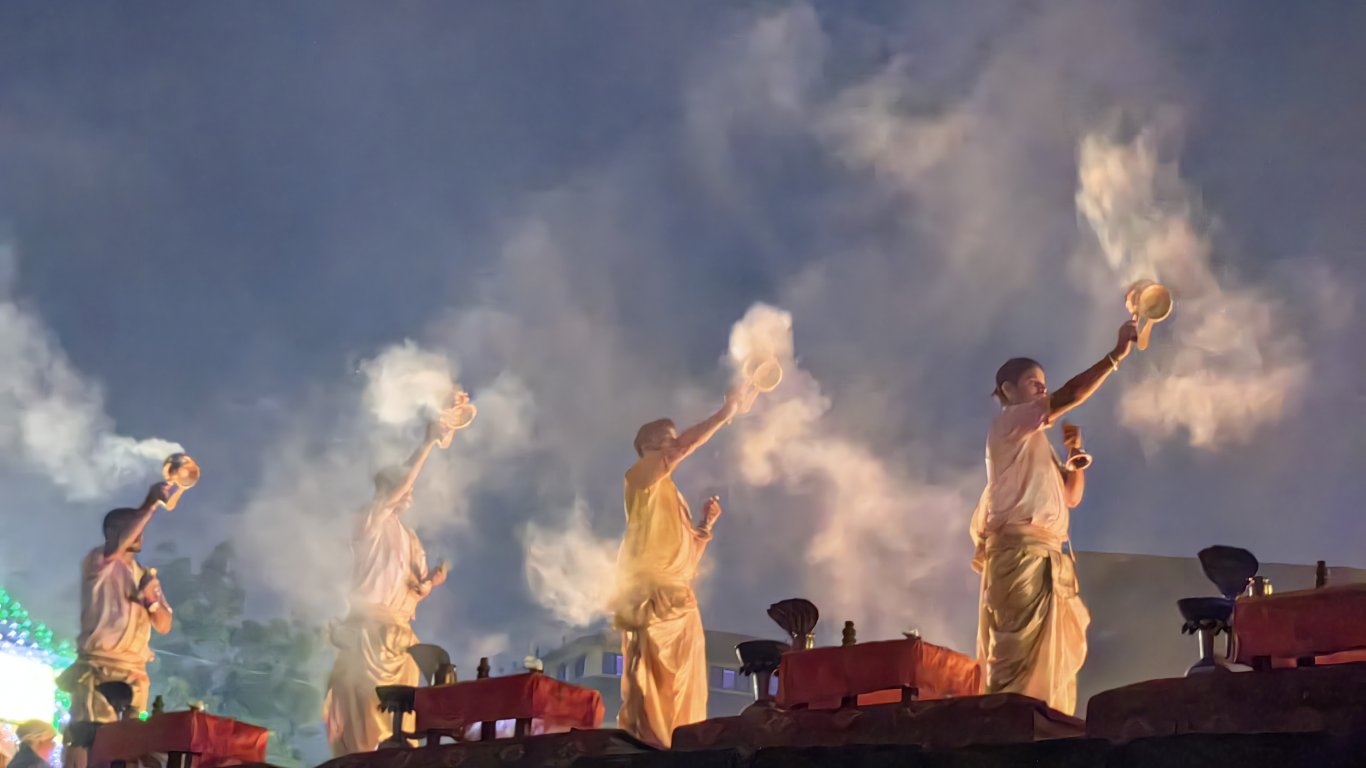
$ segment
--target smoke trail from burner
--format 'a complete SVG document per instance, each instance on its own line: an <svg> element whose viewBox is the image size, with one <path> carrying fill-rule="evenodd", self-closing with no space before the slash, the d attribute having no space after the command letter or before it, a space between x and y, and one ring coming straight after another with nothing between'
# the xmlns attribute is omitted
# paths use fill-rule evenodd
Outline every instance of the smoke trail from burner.
<svg viewBox="0 0 1366 768"><path fill-rule="evenodd" d="M793 498L782 506L791 526L791 513L806 508L809 518L801 522L813 532L803 556L808 567L805 589L825 614L853 619L872 636L889 637L914 626L940 638L958 638L973 602L969 584L961 571L970 499L962 489L929 484L887 463L870 444L839 433L838 424L829 418L831 403L814 377L794 360L792 315L778 308L758 303L732 329L729 361L736 366L757 349L777 356L787 373L781 386L763 397L752 414L737 421L736 460L740 480L760 488L774 488ZM886 594L898 595L889 604Z"/></svg>
<svg viewBox="0 0 1366 768"><path fill-rule="evenodd" d="M1118 411L1123 424L1150 440L1184 434L1193 446L1212 450L1251 440L1260 429L1276 422L1294 405L1306 382L1308 369L1302 342L1288 325L1278 299L1258 286L1241 283L1235 276L1217 275L1212 265L1213 243L1198 229L1195 208L1175 163L1160 158L1160 134L1152 127L1125 144L1098 133L1083 137L1079 149L1077 208L1098 238L1110 278L1096 277L1098 302L1107 292L1116 304L1128 284L1143 277L1166 283L1177 300L1173 321L1158 327L1153 348L1143 355L1153 361L1142 378L1128 383Z"/></svg>
<svg viewBox="0 0 1366 768"><path fill-rule="evenodd" d="M559 621L573 627L587 626L608 617L611 599L615 593L617 540L595 536L586 503L580 499L575 504L564 527L557 529L531 521L524 528L524 573L533 598Z"/></svg>
<svg viewBox="0 0 1366 768"><path fill-rule="evenodd" d="M106 412L101 387L78 371L40 316L21 306L12 288L19 260L13 244L0 241L0 359L6 361L0 371L0 459L26 470L36 472L61 489L72 502L106 498L128 485L153 478L166 455L184 450L180 444L158 438L137 439L117 433L114 421Z"/></svg>
<svg viewBox="0 0 1366 768"><path fill-rule="evenodd" d="M267 456L261 485L244 509L238 540L243 557L271 578L268 585L294 609L317 622L342 612L350 573L350 536L357 515L373 498L372 476L381 468L404 462L423 438L428 423L449 400L459 368L453 356L407 341L390 346L360 365L364 383L360 391L340 391L314 404L318 411L302 412ZM523 383L505 374L474 394L481 413L473 426L458 433L449 449L433 451L416 486L412 508L405 514L405 522L431 543L444 532L465 530L470 520L471 491L484 479L491 465L519 450L526 440L532 402ZM457 554L433 550L428 552L430 561Z"/></svg>

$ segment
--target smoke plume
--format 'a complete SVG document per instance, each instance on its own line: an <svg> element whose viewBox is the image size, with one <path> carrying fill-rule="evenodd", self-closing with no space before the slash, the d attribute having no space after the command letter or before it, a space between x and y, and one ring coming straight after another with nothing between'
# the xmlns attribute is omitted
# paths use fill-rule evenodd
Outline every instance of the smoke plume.
<svg viewBox="0 0 1366 768"><path fill-rule="evenodd" d="M295 413L283 436L266 455L261 486L245 507L238 535L239 549L270 581L267 585L296 612L318 621L342 612L350 574L350 537L359 515L374 497L373 476L382 468L404 463L425 439L426 428L440 409L449 405L459 368L454 357L408 340L389 347L359 365L362 380L360 388L343 386L315 397L311 409ZM464 531L470 522L471 496L493 465L522 449L533 405L525 386L512 375L497 377L473 396L480 413L471 426L458 432L448 450L433 449L415 488L413 505L404 518L427 542L430 563L459 554L439 549L443 533Z"/></svg>
<svg viewBox="0 0 1366 768"><path fill-rule="evenodd" d="M831 404L814 377L794 360L793 316L777 307L761 304L753 306L732 328L729 360L737 367L752 354L778 357L786 376L777 390L762 397L753 414L738 421L735 459L741 479L757 487L776 486L791 499L781 505L791 511L804 508L809 516L799 521L812 535L805 551L807 593L826 614L852 619L873 637L888 637L909 629L922 629L939 638L959 637L972 596L962 572L969 498L957 488L935 486L889 463L870 443L840 433L838 424L826 418ZM789 515L786 524L799 524Z"/></svg>
<svg viewBox="0 0 1366 768"><path fill-rule="evenodd" d="M14 245L0 241L0 360L5 360L0 376L0 460L24 470L37 473L61 489L71 501L86 501L104 498L134 482L157 477L157 469L168 455L184 450L179 444L158 438L138 439L118 433L113 419L106 413L101 387L77 370L41 317L23 306L12 290L19 262Z"/></svg>
<svg viewBox="0 0 1366 768"><path fill-rule="evenodd" d="M1084 137L1079 146L1077 208L1096 235L1114 281L1102 285L1098 298L1116 301L1128 285L1144 277L1162 282L1173 292L1176 307L1168 327L1158 326L1145 376L1128 384L1118 410L1121 422L1151 441L1184 433L1194 447L1214 449L1250 440L1260 429L1279 421L1294 404L1309 373L1300 339L1286 323L1281 300L1256 286L1242 284L1235 275L1216 276L1211 239L1198 229L1195 206L1174 162L1160 158L1159 131L1149 128L1126 144L1096 133Z"/></svg>

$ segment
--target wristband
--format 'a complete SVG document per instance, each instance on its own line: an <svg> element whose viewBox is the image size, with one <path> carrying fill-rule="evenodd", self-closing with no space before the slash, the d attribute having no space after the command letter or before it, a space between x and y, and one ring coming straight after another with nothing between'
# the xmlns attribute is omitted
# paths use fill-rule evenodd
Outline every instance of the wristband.
<svg viewBox="0 0 1366 768"><path fill-rule="evenodd" d="M1109 362L1113 372L1117 372L1119 368L1119 362L1115 358L1112 353L1107 353L1107 361Z"/></svg>

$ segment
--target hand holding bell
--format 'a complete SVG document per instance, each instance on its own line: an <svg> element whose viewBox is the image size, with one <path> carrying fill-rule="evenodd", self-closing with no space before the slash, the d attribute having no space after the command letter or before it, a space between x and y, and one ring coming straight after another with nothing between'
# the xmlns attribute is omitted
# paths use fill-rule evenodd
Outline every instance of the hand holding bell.
<svg viewBox="0 0 1366 768"><path fill-rule="evenodd" d="M776 388L783 378L783 369L776 359L767 357L751 356L744 361L741 367L741 376L745 390L739 401L738 413L746 413L751 409L759 394L769 392Z"/></svg>
<svg viewBox="0 0 1366 768"><path fill-rule="evenodd" d="M703 507L704 519L704 527L709 531L722 514L722 508L719 501L719 496L713 495L706 500Z"/></svg>
<svg viewBox="0 0 1366 768"><path fill-rule="evenodd" d="M1171 314L1173 307L1173 301L1170 291L1163 285L1151 280L1140 280L1132 285L1126 293L1126 307L1135 320L1142 321L1137 342L1138 350L1147 350L1152 326L1167 319Z"/></svg>
<svg viewBox="0 0 1366 768"><path fill-rule="evenodd" d="M1081 429L1065 420L1062 424L1064 445L1068 450L1068 457L1064 466L1070 471L1078 471L1086 469L1091 465L1093 460L1091 455L1083 451Z"/></svg>
<svg viewBox="0 0 1366 768"><path fill-rule="evenodd" d="M443 449L450 447L455 431L468 427L473 421L477 415L477 407L471 402L468 393L458 390L453 394L452 404L441 412L437 421L440 436L439 443Z"/></svg>
<svg viewBox="0 0 1366 768"><path fill-rule="evenodd" d="M162 485L160 502L168 511L175 509L183 492L197 484L201 475L200 467L194 459L185 453L176 453L168 457L163 464L162 473L165 481Z"/></svg>

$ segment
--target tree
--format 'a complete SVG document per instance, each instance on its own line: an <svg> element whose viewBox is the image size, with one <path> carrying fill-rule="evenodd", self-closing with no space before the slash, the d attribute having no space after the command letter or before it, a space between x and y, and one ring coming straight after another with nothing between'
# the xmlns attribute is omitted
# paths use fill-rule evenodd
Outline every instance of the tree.
<svg viewBox="0 0 1366 768"><path fill-rule="evenodd" d="M157 657L150 669L153 696L161 695L168 710L182 709L201 700L208 711L271 729L268 761L282 765L308 765L302 742L321 739L321 693L323 634L319 627L277 617L259 620L244 618L245 594L233 569L234 552L225 541L204 558L197 573L188 558L180 557L159 566L159 576L175 610L175 629L165 637L153 638ZM173 556L173 544L158 550Z"/></svg>

